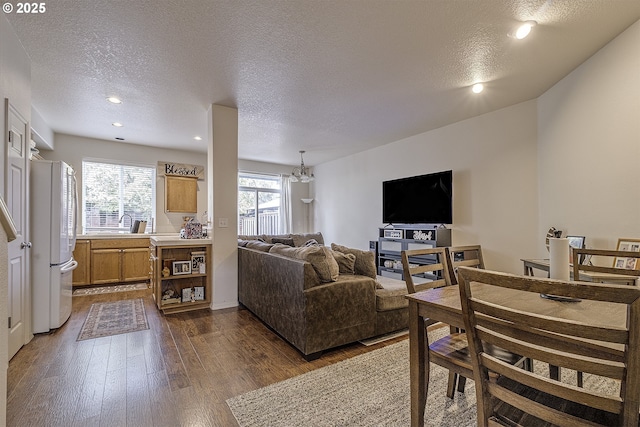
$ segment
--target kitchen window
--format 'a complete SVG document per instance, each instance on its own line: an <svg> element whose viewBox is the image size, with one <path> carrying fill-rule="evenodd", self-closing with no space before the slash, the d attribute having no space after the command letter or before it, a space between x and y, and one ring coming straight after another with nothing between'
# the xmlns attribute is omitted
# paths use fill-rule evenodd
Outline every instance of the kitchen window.
<svg viewBox="0 0 640 427"><path fill-rule="evenodd" d="M280 234L281 214L281 178L277 175L271 175L240 172L238 179L239 186L238 201L238 235Z"/></svg>
<svg viewBox="0 0 640 427"><path fill-rule="evenodd" d="M146 166L90 161L83 161L82 170L82 216L84 232L128 232L135 221L147 221L148 226L147 231L152 231L155 208L155 168Z"/></svg>

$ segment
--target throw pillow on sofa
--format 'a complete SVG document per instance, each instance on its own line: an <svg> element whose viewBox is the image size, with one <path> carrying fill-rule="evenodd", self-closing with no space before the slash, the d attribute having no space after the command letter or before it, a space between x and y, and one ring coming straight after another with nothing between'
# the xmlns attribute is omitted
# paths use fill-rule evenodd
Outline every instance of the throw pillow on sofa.
<svg viewBox="0 0 640 427"><path fill-rule="evenodd" d="M334 251L346 254L352 254L356 257L354 269L355 274L362 275L376 279L377 275L377 270L375 262L375 255L373 252L350 248L332 243L330 248Z"/></svg>
<svg viewBox="0 0 640 427"><path fill-rule="evenodd" d="M268 252L306 261L310 263L316 272L321 282L328 282L337 281L339 274L339 267L329 248L323 246L291 247L281 244L275 244Z"/></svg>
<svg viewBox="0 0 640 427"><path fill-rule="evenodd" d="M352 275L355 274L355 268L356 256L352 254L346 254L341 252L333 251L332 249L332 253L338 265L340 274L348 274Z"/></svg>
<svg viewBox="0 0 640 427"><path fill-rule="evenodd" d="M311 239L315 239L320 245L324 245L324 240L322 234L319 232L315 233L311 233L301 234L295 233L290 236L294 241L294 246L299 247L303 246L307 241Z"/></svg>

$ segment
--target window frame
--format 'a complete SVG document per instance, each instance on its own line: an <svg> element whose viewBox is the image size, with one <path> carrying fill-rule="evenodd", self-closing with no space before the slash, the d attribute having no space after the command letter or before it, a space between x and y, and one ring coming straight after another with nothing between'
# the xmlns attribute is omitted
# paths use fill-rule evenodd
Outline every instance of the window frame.
<svg viewBox="0 0 640 427"><path fill-rule="evenodd" d="M157 215L156 208L157 204L156 200L157 194L157 166L153 164L113 159L106 159L86 157L82 159L81 195L82 199L81 203L82 227L83 233L89 233L114 232L112 233L128 232L130 228L119 225L117 228L111 227L87 227L86 220L86 191L85 170L85 162L92 163L106 164L121 167L135 167L148 169L152 172L151 183L151 224L148 225L144 233L150 233L156 220ZM122 205L122 200L119 201L119 211ZM119 216L124 215L120 211Z"/></svg>
<svg viewBox="0 0 640 427"><path fill-rule="evenodd" d="M258 220L259 212L259 193L267 193L278 194L281 201L283 192L282 185L282 176L278 174L266 173L259 172L239 171L238 174L238 204L240 201L240 192L245 191L255 193L255 202L254 206L256 225L255 235L264 234L260 228L260 221ZM256 187L241 185L240 184L241 177L246 177L258 179L271 179L278 181L278 188ZM280 234L282 213L282 205L280 204L278 211L278 223L276 232L267 234ZM240 210L238 205L238 233L240 232L239 228L241 223L240 218Z"/></svg>

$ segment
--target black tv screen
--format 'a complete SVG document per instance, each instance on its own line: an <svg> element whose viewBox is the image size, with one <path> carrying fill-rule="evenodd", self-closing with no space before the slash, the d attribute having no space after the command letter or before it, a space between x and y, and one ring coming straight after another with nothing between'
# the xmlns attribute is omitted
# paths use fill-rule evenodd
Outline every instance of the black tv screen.
<svg viewBox="0 0 640 427"><path fill-rule="evenodd" d="M392 224L400 224L404 223L411 224L452 224L452 170L435 173L393 180L383 182L383 223Z"/></svg>

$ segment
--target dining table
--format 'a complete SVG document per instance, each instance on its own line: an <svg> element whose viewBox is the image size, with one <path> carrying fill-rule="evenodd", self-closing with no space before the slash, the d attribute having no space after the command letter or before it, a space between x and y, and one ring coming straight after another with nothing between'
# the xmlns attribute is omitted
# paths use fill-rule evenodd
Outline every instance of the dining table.
<svg viewBox="0 0 640 427"><path fill-rule="evenodd" d="M429 373L429 359L427 325L438 321L464 330L464 323L458 284L439 288L430 289L405 296L409 301L410 382L411 406L411 427L424 426L424 414L428 391ZM624 326L626 322L626 310L620 310L619 304L585 300L577 302L567 302L543 298L538 294L510 289L500 289L479 283L471 283L473 296L483 300L512 308L555 317L605 326Z"/></svg>

